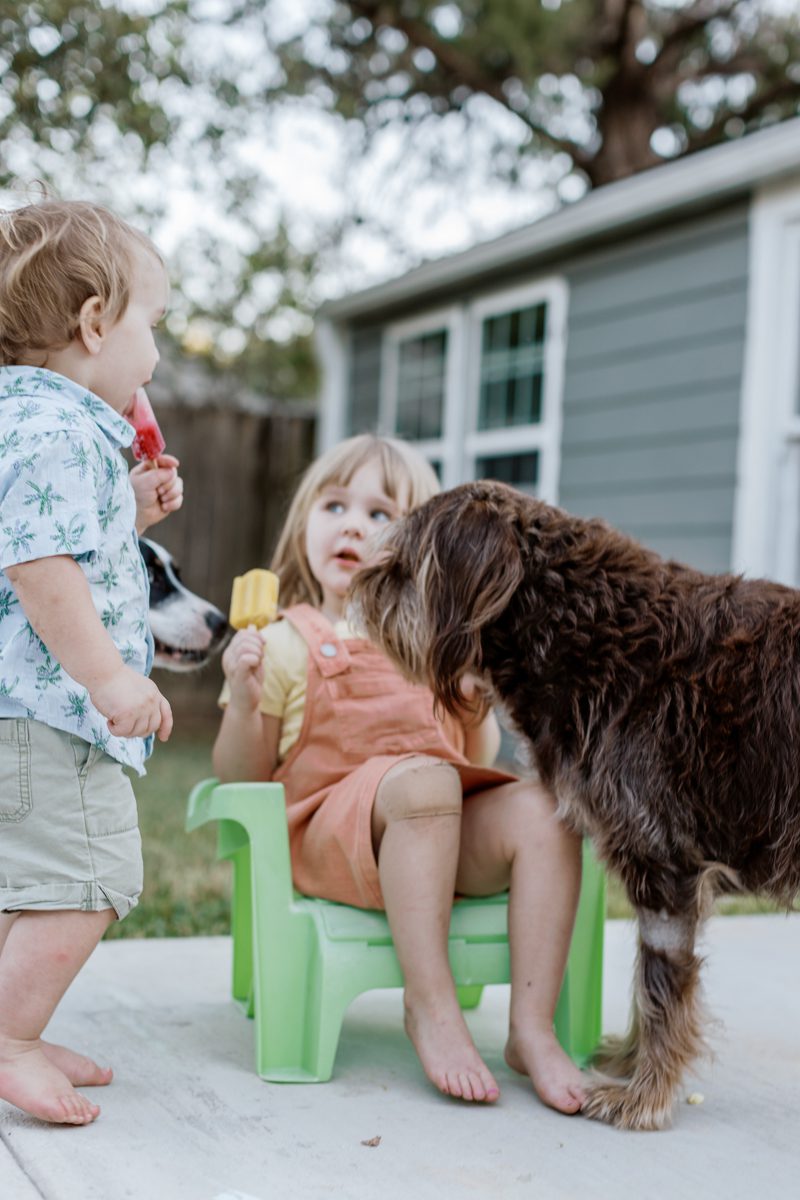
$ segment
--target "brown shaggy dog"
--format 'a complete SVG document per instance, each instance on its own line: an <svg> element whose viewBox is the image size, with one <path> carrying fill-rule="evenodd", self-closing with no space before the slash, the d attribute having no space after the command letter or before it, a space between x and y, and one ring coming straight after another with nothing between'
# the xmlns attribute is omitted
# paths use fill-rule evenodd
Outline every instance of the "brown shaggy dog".
<svg viewBox="0 0 800 1200"><path fill-rule="evenodd" d="M682 1072L703 1048L695 934L714 894L740 887L790 904L800 888L800 592L761 580L708 575L662 558L598 520L582 520L500 484L478 481L439 495L388 530L379 563L359 573L353 595L367 632L408 675L431 686L440 704L451 709L462 701L459 681L468 670L482 676L526 739L542 779L555 791L564 820L592 838L600 858L621 877L637 913L640 935L632 1026L625 1040L601 1051L584 1112L625 1128L655 1129L668 1122Z"/></svg>

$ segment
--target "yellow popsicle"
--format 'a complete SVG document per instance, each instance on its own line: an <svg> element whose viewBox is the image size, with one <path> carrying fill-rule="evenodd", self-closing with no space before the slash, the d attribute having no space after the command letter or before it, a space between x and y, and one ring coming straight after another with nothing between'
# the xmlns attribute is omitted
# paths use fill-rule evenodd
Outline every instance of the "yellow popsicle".
<svg viewBox="0 0 800 1200"><path fill-rule="evenodd" d="M278 604L279 582L277 575L265 569L255 568L242 575L235 577L232 590L229 621L232 626L238 630L246 628L251 625L261 628L276 618Z"/></svg>

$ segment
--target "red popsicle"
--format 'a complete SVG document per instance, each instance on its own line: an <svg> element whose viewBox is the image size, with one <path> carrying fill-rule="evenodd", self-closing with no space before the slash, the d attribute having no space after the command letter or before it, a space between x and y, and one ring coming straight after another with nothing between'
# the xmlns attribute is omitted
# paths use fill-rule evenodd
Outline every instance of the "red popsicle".
<svg viewBox="0 0 800 1200"><path fill-rule="evenodd" d="M132 413L128 419L135 429L136 433L131 447L134 458L138 461L149 460L153 463L164 450L166 444L155 417L148 396L143 388L139 388L136 393L135 401Z"/></svg>

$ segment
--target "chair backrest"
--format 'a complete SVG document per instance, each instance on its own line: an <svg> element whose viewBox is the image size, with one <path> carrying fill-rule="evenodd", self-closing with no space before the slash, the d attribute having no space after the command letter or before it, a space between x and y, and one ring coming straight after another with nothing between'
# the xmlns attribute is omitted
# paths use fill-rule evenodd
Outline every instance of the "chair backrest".
<svg viewBox="0 0 800 1200"><path fill-rule="evenodd" d="M231 858L249 844L253 858L259 863L262 884L267 890L270 903L279 908L287 908L294 896L292 881L284 795L282 784L266 782L240 782L221 784L215 779L208 779L197 785L190 796L186 827L190 831L210 821L219 821L218 852L220 857Z"/></svg>

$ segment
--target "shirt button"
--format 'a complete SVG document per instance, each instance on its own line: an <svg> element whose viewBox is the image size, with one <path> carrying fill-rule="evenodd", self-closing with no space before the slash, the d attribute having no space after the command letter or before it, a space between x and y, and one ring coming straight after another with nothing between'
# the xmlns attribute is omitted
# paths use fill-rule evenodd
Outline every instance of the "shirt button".
<svg viewBox="0 0 800 1200"><path fill-rule="evenodd" d="M335 645L327 642L321 644L320 651L323 656L327 658L331 658L337 655L337 649Z"/></svg>

